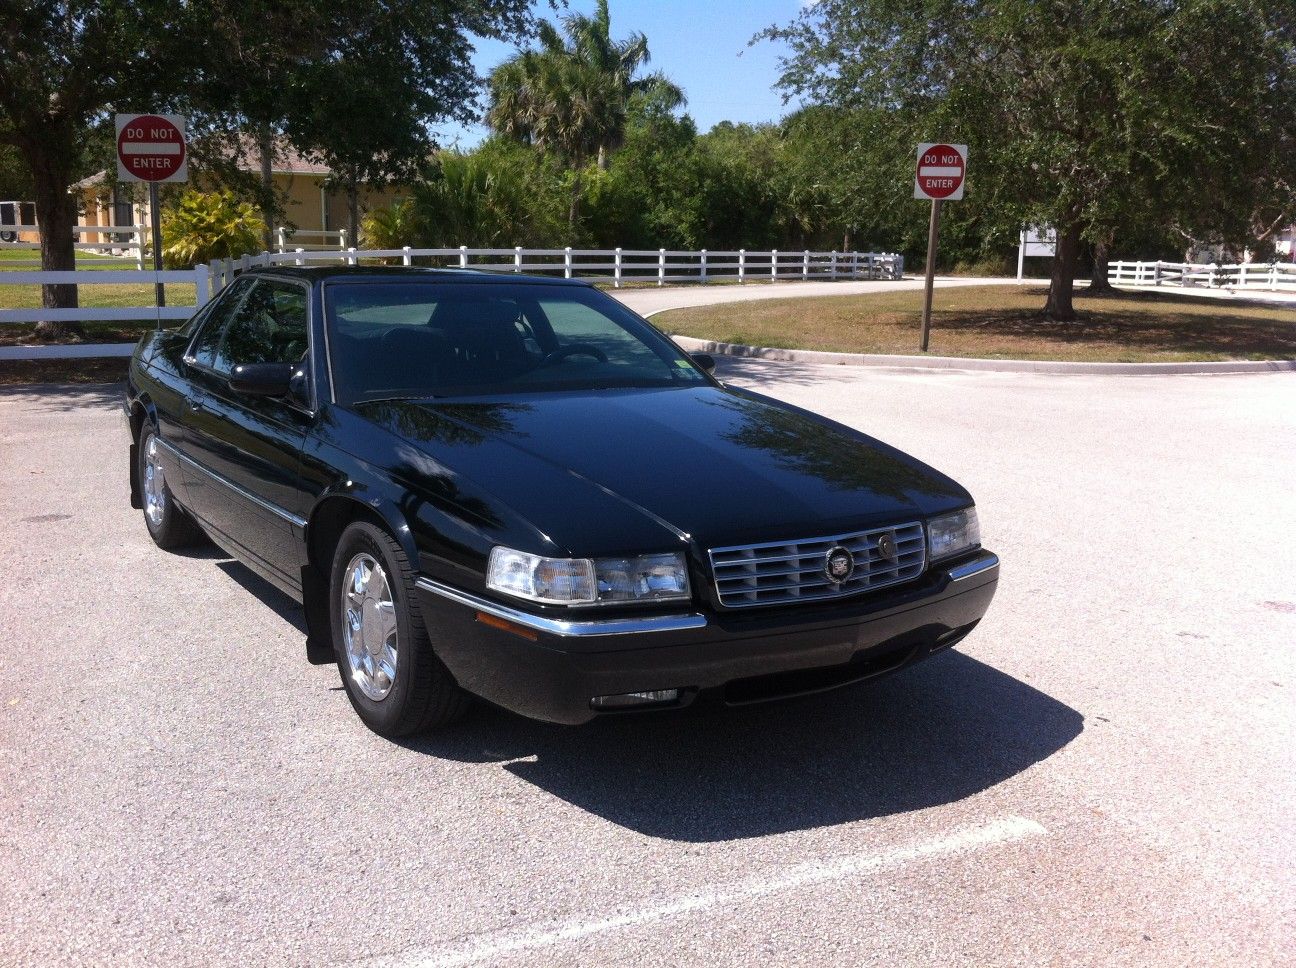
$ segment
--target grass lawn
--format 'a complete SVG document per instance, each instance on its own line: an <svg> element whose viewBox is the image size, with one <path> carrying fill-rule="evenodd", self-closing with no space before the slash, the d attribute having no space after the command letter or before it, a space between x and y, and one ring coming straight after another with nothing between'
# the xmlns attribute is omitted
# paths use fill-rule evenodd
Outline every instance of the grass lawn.
<svg viewBox="0 0 1296 968"><path fill-rule="evenodd" d="M147 308L153 304L155 286L147 284L98 284L84 285L79 288L79 304L84 307L143 307L140 322L123 321L84 323L85 335L81 340L67 340L73 342L134 342L141 332L156 325L156 321L149 317ZM2 280L4 271L36 271L39 266L17 265L13 263L40 259L38 250L0 249L0 309L33 309L41 307L41 287L36 285L5 285ZM77 253L77 269L135 270L134 260L89 253ZM0 346L33 341L34 324L0 324ZM164 287L168 306L192 306L196 298L195 287L191 284L169 284ZM166 326L180 325L178 320L163 321Z"/></svg>
<svg viewBox="0 0 1296 968"><path fill-rule="evenodd" d="M937 288L934 293L930 355L1075 361L1160 362L1296 358L1296 308L1225 303L1208 297L1170 296L1140 292L1090 298L1078 289L1074 303L1081 318L1075 323L1056 323L1039 315L1048 291L1041 286L995 286ZM918 354L922 295L921 290L870 295L768 300L674 310L654 315L653 324L670 333L724 342L771 347L882 354Z"/></svg>

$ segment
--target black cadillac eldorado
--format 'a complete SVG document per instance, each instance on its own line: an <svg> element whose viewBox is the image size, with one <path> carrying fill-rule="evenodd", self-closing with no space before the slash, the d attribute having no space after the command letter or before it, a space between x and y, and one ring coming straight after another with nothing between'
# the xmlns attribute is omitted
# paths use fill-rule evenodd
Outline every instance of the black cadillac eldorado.
<svg viewBox="0 0 1296 968"><path fill-rule="evenodd" d="M131 496L156 544L168 549L207 537L305 605L308 660L336 663L356 713L376 732L395 737L451 721L473 696L533 718L571 724L630 710L683 707L701 699L740 704L824 690L899 669L957 643L982 619L997 586L998 559L981 547L973 499L959 484L897 450L835 422L712 378L713 359L688 354L616 300L582 282L461 271L357 268L272 268L244 273L182 327L145 336L131 360L127 394Z"/></svg>

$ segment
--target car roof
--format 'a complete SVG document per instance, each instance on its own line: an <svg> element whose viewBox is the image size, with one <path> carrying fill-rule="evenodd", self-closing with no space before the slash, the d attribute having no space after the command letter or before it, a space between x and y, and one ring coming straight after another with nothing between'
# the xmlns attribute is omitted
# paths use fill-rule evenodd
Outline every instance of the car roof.
<svg viewBox="0 0 1296 968"><path fill-rule="evenodd" d="M470 269L438 269L422 267L392 266L311 266L275 265L250 269L241 275L272 275L296 277L314 282L320 282L335 279L392 281L402 279L425 282L486 284L507 286L516 284L591 287L590 283L583 280L534 275L516 274L510 271L486 271Z"/></svg>

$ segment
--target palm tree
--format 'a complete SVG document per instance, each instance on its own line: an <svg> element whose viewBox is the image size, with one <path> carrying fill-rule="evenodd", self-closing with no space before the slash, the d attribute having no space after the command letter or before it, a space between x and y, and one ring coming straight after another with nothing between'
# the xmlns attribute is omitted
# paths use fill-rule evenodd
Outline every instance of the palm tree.
<svg viewBox="0 0 1296 968"><path fill-rule="evenodd" d="M595 157L600 169L606 169L610 155L623 142L631 98L639 94L652 94L671 109L686 103L682 90L658 71L636 78L639 69L651 60L645 35L637 32L618 42L611 39L607 0L599 0L593 17L574 13L562 19L564 37L552 24L542 21L539 32L540 48L522 51L496 68L490 76L490 105L486 120L494 130L561 156L574 173L568 226L576 223L582 189L581 171Z"/></svg>

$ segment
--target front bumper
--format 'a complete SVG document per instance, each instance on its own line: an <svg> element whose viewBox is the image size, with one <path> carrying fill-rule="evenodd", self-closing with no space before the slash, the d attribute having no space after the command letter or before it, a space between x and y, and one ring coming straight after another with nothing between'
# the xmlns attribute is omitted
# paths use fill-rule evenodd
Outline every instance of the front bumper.
<svg viewBox="0 0 1296 968"><path fill-rule="evenodd" d="M822 691L896 671L951 646L966 636L987 611L996 589L999 561L986 551L929 573L913 583L851 600L806 606L612 619L553 617L524 612L422 577L416 586L428 628L436 630L436 651L463 688L495 704L531 718L574 725L609 713L591 709L591 698L666 689L682 690L676 708L703 698L736 705Z"/></svg>

